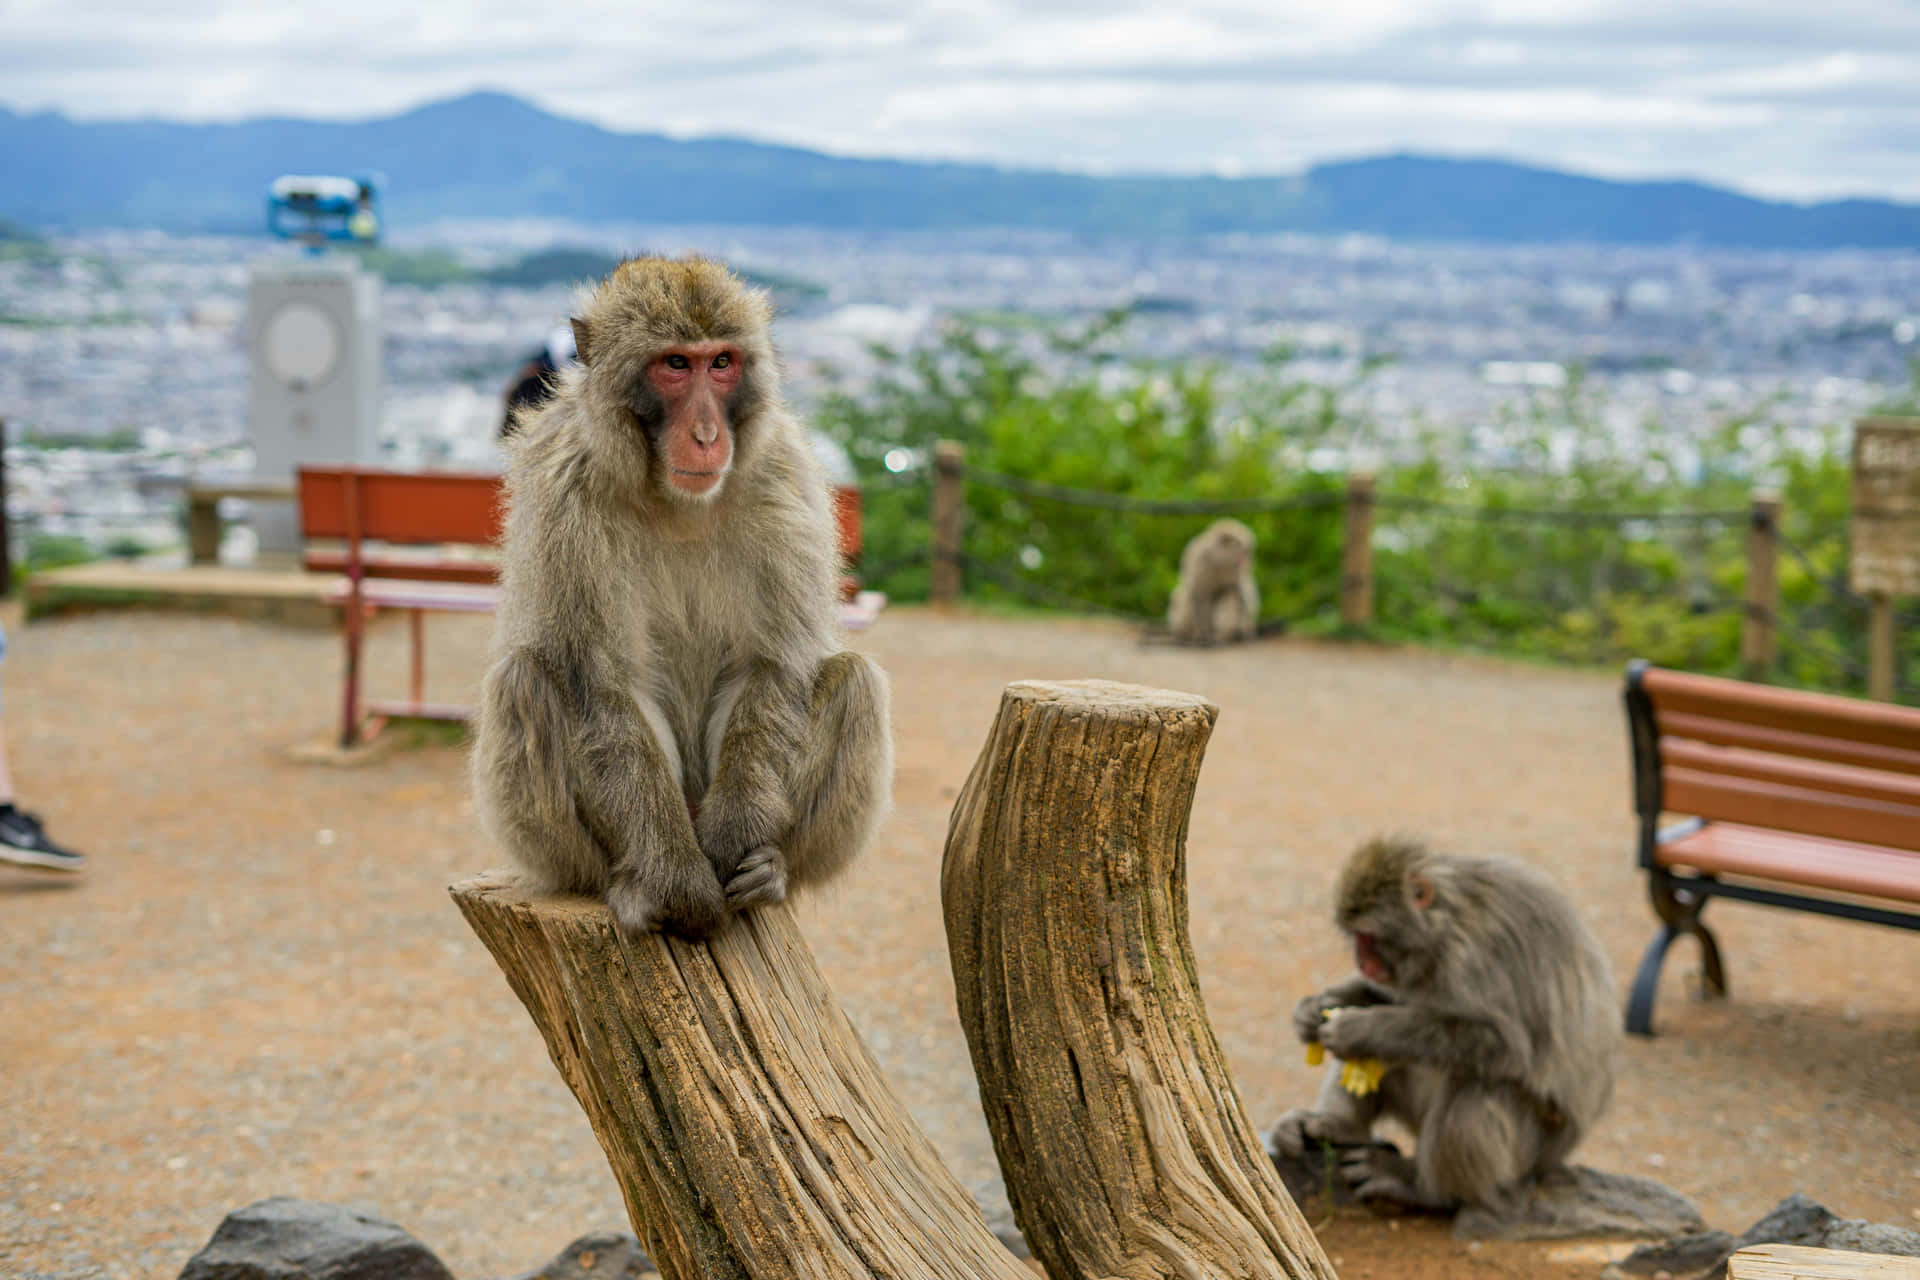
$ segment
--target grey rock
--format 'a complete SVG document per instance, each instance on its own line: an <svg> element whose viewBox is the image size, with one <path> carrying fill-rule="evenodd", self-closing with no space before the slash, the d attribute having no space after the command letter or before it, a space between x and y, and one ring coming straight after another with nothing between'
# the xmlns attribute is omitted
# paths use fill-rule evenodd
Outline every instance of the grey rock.
<svg viewBox="0 0 1920 1280"><path fill-rule="evenodd" d="M1463 1240L1525 1241L1577 1238L1660 1239L1701 1231L1705 1225L1697 1208L1682 1195L1652 1180L1571 1165L1546 1172L1530 1186L1518 1208L1499 1214L1477 1206L1462 1209L1455 1218L1454 1235Z"/></svg>
<svg viewBox="0 0 1920 1280"><path fill-rule="evenodd" d="M1840 1219L1808 1196L1796 1192L1779 1203L1734 1242L1734 1249L1761 1243L1793 1244L1820 1247L1830 1226Z"/></svg>
<svg viewBox="0 0 1920 1280"><path fill-rule="evenodd" d="M179 1280L453 1280L448 1270L427 1247L395 1224L374 1214L280 1195L229 1213L208 1243L186 1263Z"/></svg>
<svg viewBox="0 0 1920 1280"><path fill-rule="evenodd" d="M1884 1255L1920 1257L1920 1232L1902 1227L1859 1220L1840 1220L1832 1224L1827 1231L1823 1248Z"/></svg>
<svg viewBox="0 0 1920 1280"><path fill-rule="evenodd" d="M1639 1248L1609 1270L1627 1276L1651 1276L1658 1272L1704 1280L1719 1280L1726 1275L1728 1258L1738 1249L1761 1244L1787 1244L1877 1254L1920 1257L1920 1232L1896 1226L1842 1219L1806 1195L1795 1192L1737 1238L1722 1232L1708 1232ZM1710 1252L1705 1247L1717 1240L1720 1246Z"/></svg>
<svg viewBox="0 0 1920 1280"><path fill-rule="evenodd" d="M1612 1265L1609 1270L1632 1276L1653 1276L1663 1272L1670 1276L1692 1276L1706 1269L1721 1266L1737 1244L1734 1236L1724 1231L1710 1230L1680 1236L1664 1241L1639 1246L1625 1258Z"/></svg>
<svg viewBox="0 0 1920 1280"><path fill-rule="evenodd" d="M588 1234L577 1239L542 1266L519 1276L515 1280L637 1280L641 1277L653 1275L658 1269L634 1236L625 1232L608 1231Z"/></svg>

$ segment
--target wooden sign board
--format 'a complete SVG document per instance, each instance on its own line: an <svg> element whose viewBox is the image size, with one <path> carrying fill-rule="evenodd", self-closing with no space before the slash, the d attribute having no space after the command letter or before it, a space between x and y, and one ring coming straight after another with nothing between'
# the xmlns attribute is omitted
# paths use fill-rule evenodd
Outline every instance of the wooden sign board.
<svg viewBox="0 0 1920 1280"><path fill-rule="evenodd" d="M1855 592L1867 595L1920 596L1920 418L1869 417L1856 422L1853 441L1850 585Z"/></svg>

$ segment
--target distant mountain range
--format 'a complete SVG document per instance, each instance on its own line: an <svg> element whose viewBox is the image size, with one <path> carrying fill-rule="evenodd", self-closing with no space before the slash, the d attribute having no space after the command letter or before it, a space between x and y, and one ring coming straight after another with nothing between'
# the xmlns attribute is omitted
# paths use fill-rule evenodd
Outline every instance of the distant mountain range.
<svg viewBox="0 0 1920 1280"><path fill-rule="evenodd" d="M1238 231L1366 232L1403 240L1704 245L1764 248L1920 248L1920 206L1861 199L1795 206L1689 182L1616 182L1502 162L1402 155L1319 165L1295 177L1101 177L980 165L852 159L733 139L677 140L654 134L618 132L556 116L514 97L483 91L371 122L341 123L272 118L225 125L150 121L84 123L53 113L0 113L0 215L43 228L138 226L173 230L252 231L263 227L264 188L278 174L383 172L389 226L445 217L554 217L580 221L822 226L849 229L1043 228L1097 234L1187 234Z"/></svg>

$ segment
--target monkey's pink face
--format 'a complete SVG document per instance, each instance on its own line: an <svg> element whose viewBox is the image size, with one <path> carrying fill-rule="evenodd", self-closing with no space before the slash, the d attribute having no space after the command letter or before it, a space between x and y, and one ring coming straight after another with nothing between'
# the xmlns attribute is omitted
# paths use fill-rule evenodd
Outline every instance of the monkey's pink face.
<svg viewBox="0 0 1920 1280"><path fill-rule="evenodd" d="M734 344L712 341L680 345L656 357L646 372L648 383L661 398L666 412L658 446L671 490L692 498L709 499L717 493L733 459L734 446L729 405L742 377L743 355Z"/></svg>
<svg viewBox="0 0 1920 1280"><path fill-rule="evenodd" d="M1380 955L1373 934L1365 932L1354 932L1353 936L1356 966L1364 976L1377 983L1388 986L1392 986L1393 978L1392 969Z"/></svg>

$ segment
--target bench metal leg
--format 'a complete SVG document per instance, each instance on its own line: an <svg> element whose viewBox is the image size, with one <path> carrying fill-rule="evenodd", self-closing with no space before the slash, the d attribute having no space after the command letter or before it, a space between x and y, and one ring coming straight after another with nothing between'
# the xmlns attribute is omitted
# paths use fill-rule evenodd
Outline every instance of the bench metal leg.
<svg viewBox="0 0 1920 1280"><path fill-rule="evenodd" d="M360 600L356 591L345 603L343 705L340 745L342 749L350 749L359 744L360 662L364 622Z"/></svg>
<svg viewBox="0 0 1920 1280"><path fill-rule="evenodd" d="M1676 885L1666 870L1650 871L1650 893L1663 925L1644 954L1631 991L1626 1019L1627 1031L1642 1035L1652 1036L1652 1011L1663 961L1673 940L1684 932L1696 938L1701 952L1704 990L1709 997L1725 997L1727 986L1721 953L1713 933L1698 919L1710 895Z"/></svg>
<svg viewBox="0 0 1920 1280"><path fill-rule="evenodd" d="M410 610L410 639L411 661L410 684L411 701L416 707L424 704L425 659L424 610L417 608Z"/></svg>

